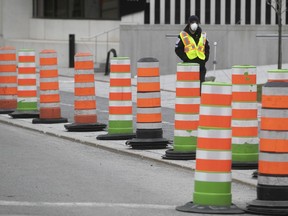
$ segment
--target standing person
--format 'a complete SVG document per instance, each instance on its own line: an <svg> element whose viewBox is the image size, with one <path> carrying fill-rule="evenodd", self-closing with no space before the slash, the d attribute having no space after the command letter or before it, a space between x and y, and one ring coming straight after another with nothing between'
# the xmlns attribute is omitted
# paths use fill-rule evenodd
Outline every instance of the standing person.
<svg viewBox="0 0 288 216"><path fill-rule="evenodd" d="M205 32L202 32L202 30L199 25L199 19L197 16L193 15L188 18L188 22L186 26L183 31L181 31L176 42L176 44L175 51L178 57L184 62L194 63L198 63L200 66L200 85L205 81L206 69L205 65L209 58L209 54L210 48Z"/></svg>

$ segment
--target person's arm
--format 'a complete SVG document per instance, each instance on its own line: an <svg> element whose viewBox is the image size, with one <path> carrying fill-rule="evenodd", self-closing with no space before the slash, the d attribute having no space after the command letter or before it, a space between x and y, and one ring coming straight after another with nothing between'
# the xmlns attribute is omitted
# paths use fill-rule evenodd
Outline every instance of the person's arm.
<svg viewBox="0 0 288 216"><path fill-rule="evenodd" d="M205 47L205 56L206 56L205 61L206 63L209 59L210 53L210 47L209 42L210 41L206 40Z"/></svg>
<svg viewBox="0 0 288 216"><path fill-rule="evenodd" d="M175 46L175 52L178 57L184 62L188 62L189 59L188 58L185 52L184 51L184 45L180 37L181 36L178 36Z"/></svg>

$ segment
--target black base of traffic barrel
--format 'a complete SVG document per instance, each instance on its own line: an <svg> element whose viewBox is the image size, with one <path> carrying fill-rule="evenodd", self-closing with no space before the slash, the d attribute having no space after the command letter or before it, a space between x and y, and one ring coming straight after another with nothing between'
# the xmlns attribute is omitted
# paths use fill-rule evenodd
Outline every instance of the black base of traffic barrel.
<svg viewBox="0 0 288 216"><path fill-rule="evenodd" d="M136 134L134 133L130 134L107 134L99 135L95 138L98 140L128 140L136 137Z"/></svg>
<svg viewBox="0 0 288 216"><path fill-rule="evenodd" d="M196 156L196 152L195 151L187 152L176 151L172 149L170 149L165 152L165 155L162 156L163 159L174 160L195 160Z"/></svg>
<svg viewBox="0 0 288 216"><path fill-rule="evenodd" d="M11 113L15 111L15 109L3 110L4 109L1 110L0 108L0 114L7 114Z"/></svg>
<svg viewBox="0 0 288 216"><path fill-rule="evenodd" d="M235 170L243 170L258 169L258 162L233 162L232 160L232 169Z"/></svg>
<svg viewBox="0 0 288 216"><path fill-rule="evenodd" d="M282 215L280 216L288 215L288 201L275 201L267 200L261 201L263 200L255 200L251 202L249 202L247 207L245 211L249 213L263 215L275 215L273 216Z"/></svg>
<svg viewBox="0 0 288 216"><path fill-rule="evenodd" d="M134 138L134 139L127 141L126 144L134 149L143 149L141 150L148 149L162 149L166 148L169 142L169 141L163 138L147 139L142 139Z"/></svg>
<svg viewBox="0 0 288 216"><path fill-rule="evenodd" d="M39 111L35 110L36 111L21 111L17 110L13 112L9 114L7 114L13 118L39 118Z"/></svg>
<svg viewBox="0 0 288 216"><path fill-rule="evenodd" d="M88 124L88 123L83 124L77 123L71 123L73 124L68 124L64 125L64 126L66 130L67 128L68 132L88 132L97 131L101 131L106 128L106 124L98 123L92 123Z"/></svg>
<svg viewBox="0 0 288 216"><path fill-rule="evenodd" d="M169 143L169 141L161 136L163 135L163 129L137 129L136 132L136 138L133 138L133 139L126 142L126 144L134 149L162 149L166 148Z"/></svg>
<svg viewBox="0 0 288 216"><path fill-rule="evenodd" d="M183 212L195 213L206 214L243 214L244 212L244 211L233 204L230 206L209 206L203 205L193 204L193 202L189 202L182 206L178 206L177 205L176 210Z"/></svg>
<svg viewBox="0 0 288 216"><path fill-rule="evenodd" d="M288 204L288 187L286 186L281 186L277 185L277 186L270 185L266 185L260 184L258 182L257 189L257 199L260 200L268 200L272 202L275 201L286 201ZM265 175L259 174L259 179L260 177ZM286 175L285 177L287 177ZM287 207L288 209L288 206Z"/></svg>
<svg viewBox="0 0 288 216"><path fill-rule="evenodd" d="M44 119L36 118L32 120L32 123L35 124L46 124L61 123L66 123L68 122L67 118L60 118L52 119L54 118L50 119Z"/></svg>

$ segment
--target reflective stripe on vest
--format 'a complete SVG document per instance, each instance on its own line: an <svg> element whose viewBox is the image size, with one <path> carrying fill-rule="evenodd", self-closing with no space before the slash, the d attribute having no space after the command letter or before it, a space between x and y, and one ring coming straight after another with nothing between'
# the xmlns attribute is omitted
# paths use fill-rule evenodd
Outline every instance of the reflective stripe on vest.
<svg viewBox="0 0 288 216"><path fill-rule="evenodd" d="M205 47L206 37L204 33L202 33L198 43L198 45L197 46L193 38L187 33L183 31L180 34L180 36L183 42L184 46L184 51L189 59L191 60L196 58L198 57L202 60L206 59L205 58Z"/></svg>

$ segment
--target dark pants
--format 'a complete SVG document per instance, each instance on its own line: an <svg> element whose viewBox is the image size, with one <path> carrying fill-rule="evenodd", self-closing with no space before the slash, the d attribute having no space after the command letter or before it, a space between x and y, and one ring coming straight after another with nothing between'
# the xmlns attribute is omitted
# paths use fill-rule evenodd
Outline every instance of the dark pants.
<svg viewBox="0 0 288 216"><path fill-rule="evenodd" d="M201 95L202 83L205 82L206 70L206 69L205 65L200 65L200 93Z"/></svg>

